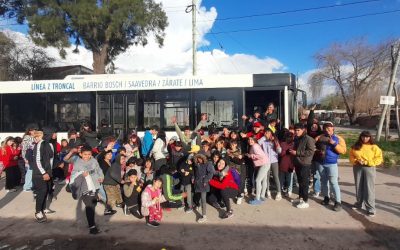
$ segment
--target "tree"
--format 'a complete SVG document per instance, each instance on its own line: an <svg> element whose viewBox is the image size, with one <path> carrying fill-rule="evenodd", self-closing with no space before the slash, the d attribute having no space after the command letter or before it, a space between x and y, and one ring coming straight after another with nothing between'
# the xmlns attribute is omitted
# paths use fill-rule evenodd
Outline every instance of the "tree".
<svg viewBox="0 0 400 250"><path fill-rule="evenodd" d="M340 44L336 43L316 54L314 57L317 63L318 71L314 73L316 78L320 77L324 84L334 84L336 85L343 100L351 124L355 124L356 116L360 109L360 104L365 101L365 95L368 89L373 88L387 78L387 71L389 64L390 42L383 42L377 45L368 45L364 39L358 39L352 41Z"/></svg>
<svg viewBox="0 0 400 250"><path fill-rule="evenodd" d="M16 44L8 37L4 33L0 32L0 81L13 80L32 80L36 76L40 76L43 72L43 70L51 66L55 59L47 55L47 53L41 48L37 47L33 47L20 46Z"/></svg>
<svg viewBox="0 0 400 250"><path fill-rule="evenodd" d="M23 16L25 16L29 26L29 32L34 42L41 46L54 46L58 49L62 57L66 56L65 48L71 46L71 39L76 46L75 52L78 52L78 45L83 43L86 48L93 52L93 63L94 73L98 74L102 74L106 73L106 67L114 60L116 56L125 51L130 45L140 45L144 46L148 43L147 36L152 33L160 47L163 45L165 35L164 31L168 24L166 15L162 8L161 4L157 3L153 0L88 0L84 1L68 0L61 1L49 0L25 0Z"/></svg>
<svg viewBox="0 0 400 250"><path fill-rule="evenodd" d="M0 16L2 16L7 19L14 18L16 17L18 21L22 22L23 18L20 14L21 14L21 12L23 4L22 5L23 0L0 0Z"/></svg>

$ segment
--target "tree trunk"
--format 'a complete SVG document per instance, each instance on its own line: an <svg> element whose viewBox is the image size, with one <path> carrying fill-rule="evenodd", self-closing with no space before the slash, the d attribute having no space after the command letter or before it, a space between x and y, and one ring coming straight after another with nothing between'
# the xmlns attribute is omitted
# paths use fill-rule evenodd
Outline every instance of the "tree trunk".
<svg viewBox="0 0 400 250"><path fill-rule="evenodd" d="M105 46L99 51L93 51L93 66L94 74L104 74L106 73L107 57L107 46Z"/></svg>

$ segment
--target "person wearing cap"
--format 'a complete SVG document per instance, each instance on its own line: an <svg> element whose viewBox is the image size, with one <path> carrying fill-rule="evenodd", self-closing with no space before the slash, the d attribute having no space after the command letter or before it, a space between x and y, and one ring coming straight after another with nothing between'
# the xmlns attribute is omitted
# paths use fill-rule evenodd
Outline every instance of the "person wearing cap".
<svg viewBox="0 0 400 250"><path fill-rule="evenodd" d="M353 166L353 170L355 182L356 194L356 201L353 207L354 210L361 209L363 204L367 211L367 216L374 217L376 213L375 202L375 189L376 167L380 166L383 162L383 156L382 151L375 143L369 131L363 131L360 135L356 143L352 147L350 153L350 161Z"/></svg>
<svg viewBox="0 0 400 250"><path fill-rule="evenodd" d="M141 186L139 184L139 180L138 173L136 169L130 169L127 173L127 179L123 187L123 196L125 204L124 208L124 212L127 216L128 212L134 216L139 219L142 219L143 217L140 212L139 202L140 196L140 194L142 190Z"/></svg>
<svg viewBox="0 0 400 250"><path fill-rule="evenodd" d="M255 122L253 125L252 129L253 130L247 133L241 133L242 138L247 138L254 137L258 140L262 138L264 135L264 127L262 123L260 122Z"/></svg>
<svg viewBox="0 0 400 250"><path fill-rule="evenodd" d="M293 162L295 166L295 169L298 180L299 186L299 201L296 207L302 209L309 208L308 198L308 194L310 174L310 170L315 150L315 140L307 135L306 127L302 123L298 123L294 125L295 133L294 145L293 149L289 149L289 154L293 155Z"/></svg>
<svg viewBox="0 0 400 250"><path fill-rule="evenodd" d="M329 205L330 199L329 192L329 188L328 184L333 187L333 192L335 196L335 201L333 209L335 211L341 211L341 196L340 189L338 181L338 164L339 154L346 154L346 144L344 139L340 136L334 133L334 126L332 122L328 122L323 125L323 129L324 133L316 138L316 155L315 159L321 178L321 190L324 197L322 204L326 206Z"/></svg>
<svg viewBox="0 0 400 250"><path fill-rule="evenodd" d="M253 117L249 117L245 115L242 116L242 119L244 123L244 126L245 130L249 132L253 130L254 124L258 122L264 124L265 122L261 117L261 111L257 109L253 111Z"/></svg>

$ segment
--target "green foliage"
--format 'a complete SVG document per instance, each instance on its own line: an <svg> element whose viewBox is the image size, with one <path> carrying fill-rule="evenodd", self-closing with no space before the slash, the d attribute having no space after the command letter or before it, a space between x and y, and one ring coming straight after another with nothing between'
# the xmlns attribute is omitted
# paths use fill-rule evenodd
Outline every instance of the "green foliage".
<svg viewBox="0 0 400 250"><path fill-rule="evenodd" d="M30 30L30 34L36 44L43 46L53 46L58 48L62 56L66 56L64 48L69 47L71 38L76 46L82 44L93 53L95 63L97 62L95 56L100 57L100 63L104 72L106 65L113 61L115 57L132 45L141 45L145 46L148 42L147 38L150 33L154 35L159 46L163 45L165 35L164 31L168 24L166 15L162 8L162 5L152 0L68 0L61 1L48 0L31 0L25 5L24 14L28 22Z"/></svg>

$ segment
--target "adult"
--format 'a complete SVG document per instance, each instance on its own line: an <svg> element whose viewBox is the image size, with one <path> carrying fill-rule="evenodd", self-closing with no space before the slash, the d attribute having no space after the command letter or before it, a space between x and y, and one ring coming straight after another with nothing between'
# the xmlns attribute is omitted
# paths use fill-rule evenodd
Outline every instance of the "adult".
<svg viewBox="0 0 400 250"><path fill-rule="evenodd" d="M321 177L321 189L324 199L322 202L323 205L329 205L330 198L329 195L329 184L333 188L333 192L335 196L335 201L333 209L335 211L341 211L341 195L338 180L339 171L337 161L338 163L339 154L343 154L346 153L346 144L344 139L340 136L334 133L334 127L332 123L328 122L323 125L324 133L316 138L316 150L315 161L317 164L319 173Z"/></svg>
<svg viewBox="0 0 400 250"><path fill-rule="evenodd" d="M302 209L309 207L308 198L308 194L310 174L310 169L313 157L315 150L315 143L314 139L307 135L305 126L301 122L294 125L295 133L294 148L289 150L289 153L294 156L294 163L299 185L299 202L296 207Z"/></svg>
<svg viewBox="0 0 400 250"><path fill-rule="evenodd" d="M350 161L353 166L353 170L355 182L356 196L356 201L352 209L361 209L363 204L367 211L367 216L374 217L376 213L375 202L375 188L376 168L383 163L383 158L382 151L375 143L369 131L362 131L356 143L352 147L350 153Z"/></svg>

